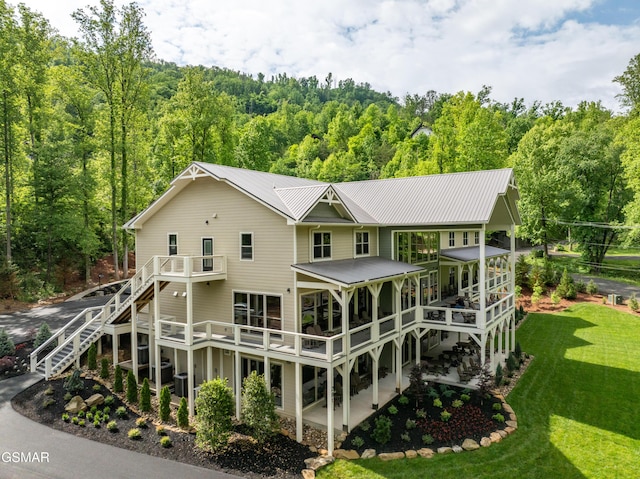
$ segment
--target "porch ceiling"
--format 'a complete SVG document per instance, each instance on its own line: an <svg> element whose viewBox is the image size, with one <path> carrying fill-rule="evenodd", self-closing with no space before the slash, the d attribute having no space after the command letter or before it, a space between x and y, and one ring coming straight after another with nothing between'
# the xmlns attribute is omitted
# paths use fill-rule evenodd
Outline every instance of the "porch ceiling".
<svg viewBox="0 0 640 479"><path fill-rule="evenodd" d="M297 264L292 265L293 270L342 286L349 287L365 283L369 283L382 280L387 280L422 271L424 268L400 262L378 257L365 257L360 258Z"/></svg>
<svg viewBox="0 0 640 479"><path fill-rule="evenodd" d="M480 256L480 246L471 246L469 247L455 248L443 250L440 251L440 256L452 260L462 262L474 262L479 260ZM510 251L492 246L485 246L485 258L489 258L493 257L502 256L510 253Z"/></svg>

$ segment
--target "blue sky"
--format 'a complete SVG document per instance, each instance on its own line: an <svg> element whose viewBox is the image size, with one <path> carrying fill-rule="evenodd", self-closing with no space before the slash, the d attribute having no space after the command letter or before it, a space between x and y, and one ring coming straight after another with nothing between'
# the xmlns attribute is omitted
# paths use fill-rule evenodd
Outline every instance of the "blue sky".
<svg viewBox="0 0 640 479"><path fill-rule="evenodd" d="M571 107L582 101L601 100L606 107L619 111L620 107L615 97L621 89L611 80L624 71L632 57L640 53L640 2L633 0L262 0L140 0L157 58L178 63L225 67L251 74L263 73L268 77L279 72L298 77L315 75L322 81L330 71L335 79L351 78L357 82L367 82L376 90L389 91L401 98L407 93L478 91L485 85L492 86L492 99L508 102L517 97L530 104L535 100L545 103L558 100ZM29 7L42 13L62 35L74 36L78 33L70 13L98 0L25 0Z"/></svg>

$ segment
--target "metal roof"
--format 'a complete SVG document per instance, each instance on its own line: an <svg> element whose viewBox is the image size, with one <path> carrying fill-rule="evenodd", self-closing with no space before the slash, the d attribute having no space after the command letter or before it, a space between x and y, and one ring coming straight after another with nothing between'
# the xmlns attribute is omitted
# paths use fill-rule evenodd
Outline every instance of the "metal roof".
<svg viewBox="0 0 640 479"><path fill-rule="evenodd" d="M440 251L440 256L462 262L470 262L479 260L480 256L480 246L471 246L469 247L453 248ZM510 251L503 249L486 245L485 248L485 258L488 258L506 255L510 253Z"/></svg>
<svg viewBox="0 0 640 479"><path fill-rule="evenodd" d="M421 271L425 268L408 264L379 257L365 257L360 258L297 264L292 265L292 269L302 273L310 274L315 277L322 278L330 282L349 287L354 285L376 281L384 279L390 279Z"/></svg>

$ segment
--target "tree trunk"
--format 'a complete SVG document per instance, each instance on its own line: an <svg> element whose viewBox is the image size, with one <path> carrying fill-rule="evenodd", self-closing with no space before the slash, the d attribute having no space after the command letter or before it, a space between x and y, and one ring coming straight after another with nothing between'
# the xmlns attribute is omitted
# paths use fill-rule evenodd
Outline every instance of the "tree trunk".
<svg viewBox="0 0 640 479"><path fill-rule="evenodd" d="M5 207L6 229L6 253L5 260L8 265L12 260L11 241L11 232L12 228L11 217L11 193L12 189L11 180L11 155L10 144L11 138L9 120L9 101L6 89L3 93L3 127L4 151L5 173Z"/></svg>
<svg viewBox="0 0 640 479"><path fill-rule="evenodd" d="M124 224L128 218L127 206L128 188L127 141L127 133L125 113L124 114L124 107L121 116L121 154L122 158L121 171L121 209L122 213L121 224ZM123 277L128 278L128 249L126 233L123 227L121 234L122 234L123 256Z"/></svg>
<svg viewBox="0 0 640 479"><path fill-rule="evenodd" d="M114 265L115 277L116 281L120 279L118 249L117 220L118 222L117 207L116 164L115 149L115 113L113 104L111 104L110 121L111 159L110 174L112 222L113 259Z"/></svg>

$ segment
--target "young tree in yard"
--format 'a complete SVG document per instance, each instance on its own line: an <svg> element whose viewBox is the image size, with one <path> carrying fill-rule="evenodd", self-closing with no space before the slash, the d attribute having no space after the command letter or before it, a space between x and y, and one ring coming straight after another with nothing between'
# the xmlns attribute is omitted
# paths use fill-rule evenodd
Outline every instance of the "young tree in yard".
<svg viewBox="0 0 640 479"><path fill-rule="evenodd" d="M159 414L161 422L167 422L170 418L170 408L171 394L168 386L164 386L161 390L159 402Z"/></svg>
<svg viewBox="0 0 640 479"><path fill-rule="evenodd" d="M87 357L87 366L89 370L96 370L97 368L97 348L95 343L92 343L89 348L88 350Z"/></svg>
<svg viewBox="0 0 640 479"><path fill-rule="evenodd" d="M109 373L109 360L105 357L104 356L101 360L100 378L104 379L108 379L110 374Z"/></svg>
<svg viewBox="0 0 640 479"><path fill-rule="evenodd" d="M179 428L185 429L189 429L189 417L188 406L186 398L182 397L178 408L177 415L177 424Z"/></svg>
<svg viewBox="0 0 640 479"><path fill-rule="evenodd" d="M202 385L196 401L197 416L196 417L197 424L196 443L200 448L216 451L226 445L232 428L232 416L234 412L234 400L232 391L227 384L226 379L218 378L207 382Z"/></svg>
<svg viewBox="0 0 640 479"><path fill-rule="evenodd" d="M126 393L127 401L131 404L136 404L138 401L138 389L136 379L134 374L132 370L129 370L127 374L127 388Z"/></svg>
<svg viewBox="0 0 640 479"><path fill-rule="evenodd" d="M34 349L38 348L38 347L46 342L52 335L51 331L47 323L43 322L39 328L34 341L33 345Z"/></svg>
<svg viewBox="0 0 640 479"><path fill-rule="evenodd" d="M123 391L123 373L121 368L119 364L118 363L115 367L114 376L114 392L118 393Z"/></svg>
<svg viewBox="0 0 640 479"><path fill-rule="evenodd" d="M15 346L12 340L9 336L4 329L0 329L0 357L9 355L13 355L15 351Z"/></svg>
<svg viewBox="0 0 640 479"><path fill-rule="evenodd" d="M140 408L142 412L147 412L151 410L151 395L149 382L148 378L144 377L143 384L140 393Z"/></svg>
<svg viewBox="0 0 640 479"><path fill-rule="evenodd" d="M279 425L278 417L275 410L275 401L274 396L268 389L263 375L258 375L256 371L252 371L243 381L241 418L244 423L251 428L253 437L260 443L262 443L277 432Z"/></svg>

